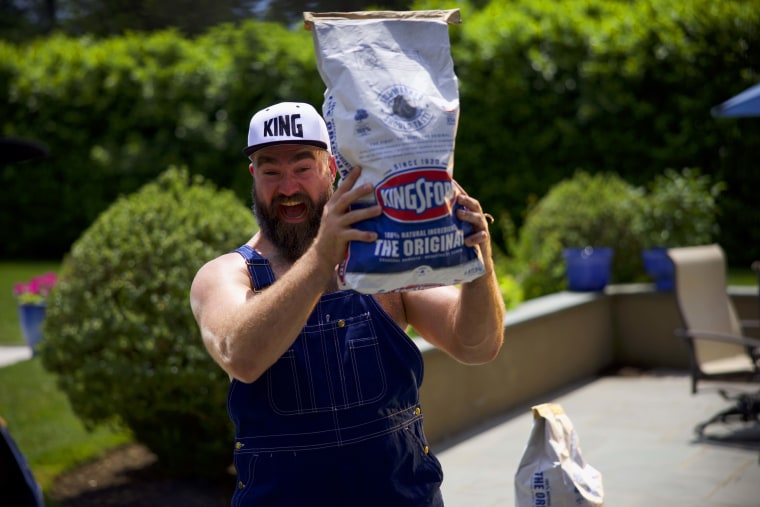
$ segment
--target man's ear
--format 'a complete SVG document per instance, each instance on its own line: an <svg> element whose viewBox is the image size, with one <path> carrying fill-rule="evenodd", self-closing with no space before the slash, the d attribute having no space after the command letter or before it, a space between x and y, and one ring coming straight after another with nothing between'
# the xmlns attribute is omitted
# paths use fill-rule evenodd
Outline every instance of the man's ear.
<svg viewBox="0 0 760 507"><path fill-rule="evenodd" d="M329 166L331 177L331 179L334 184L337 173L337 166L334 155L330 155L329 158Z"/></svg>
<svg viewBox="0 0 760 507"><path fill-rule="evenodd" d="M250 163L249 166L249 173L250 173L252 177L254 173L254 168L253 163Z"/></svg>

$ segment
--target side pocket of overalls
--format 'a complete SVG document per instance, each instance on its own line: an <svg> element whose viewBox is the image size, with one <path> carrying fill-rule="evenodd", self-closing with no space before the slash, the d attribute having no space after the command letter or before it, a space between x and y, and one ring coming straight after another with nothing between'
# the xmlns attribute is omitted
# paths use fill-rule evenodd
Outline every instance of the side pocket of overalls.
<svg viewBox="0 0 760 507"><path fill-rule="evenodd" d="M231 503L232 507L238 507L244 504L245 499L250 496L254 483L256 465L260 454L247 452L238 452L236 451L234 455L234 464L237 475L237 481Z"/></svg>
<svg viewBox="0 0 760 507"><path fill-rule="evenodd" d="M423 430L423 419L419 419L404 429L404 433L409 442L410 451L415 455L415 464L414 468L415 478L420 484L431 483L439 485L443 480L443 472L442 467L438 459L431 451Z"/></svg>

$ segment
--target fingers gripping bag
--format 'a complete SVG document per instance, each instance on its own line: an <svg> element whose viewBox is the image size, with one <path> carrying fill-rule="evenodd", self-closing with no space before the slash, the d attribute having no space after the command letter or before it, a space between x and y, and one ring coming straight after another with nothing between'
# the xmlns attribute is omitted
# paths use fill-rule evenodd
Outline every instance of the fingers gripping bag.
<svg viewBox="0 0 760 507"><path fill-rule="evenodd" d="M381 216L354 224L355 228L377 232L379 238L373 243L351 241L339 271L340 287L366 293L398 292L471 281L485 272L478 249L464 246L464 238L472 232L471 225L456 218L456 196L462 192L453 178L454 147L459 115L458 87L450 51L448 24L459 22L459 10L445 11L395 11L340 13L304 13L305 25L313 34L318 69L326 86L323 114L341 178L345 177L355 166L362 166L362 172L356 186L369 182L374 185L375 192L352 205L353 209L379 204L383 210Z"/></svg>
<svg viewBox="0 0 760 507"><path fill-rule="evenodd" d="M522 457L515 476L515 507L604 507L602 476L595 468L585 462L582 456L579 439L571 421L559 404L547 403L532 407L534 422L528 443Z"/></svg>

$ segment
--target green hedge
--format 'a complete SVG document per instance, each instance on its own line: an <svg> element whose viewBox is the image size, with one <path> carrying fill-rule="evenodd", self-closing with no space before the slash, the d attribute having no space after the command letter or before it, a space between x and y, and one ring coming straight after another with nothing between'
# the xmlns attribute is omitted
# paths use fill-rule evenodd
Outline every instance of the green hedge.
<svg viewBox="0 0 760 507"><path fill-rule="evenodd" d="M229 190L219 191L198 176L191 178L186 170L172 168L135 193L117 200L77 240L63 266L61 277L48 303L40 354L44 367L56 374L58 386L68 397L73 410L88 427L113 422L129 429L137 441L147 445L159 458L162 470L178 475L204 476L223 475L231 462L233 429L225 409L229 378L207 353L189 305L189 291L195 273L207 261L242 244L257 230L252 213Z"/></svg>
<svg viewBox="0 0 760 507"><path fill-rule="evenodd" d="M710 108L760 80L760 3L740 1L682 0L595 1L579 0L547 1L517 0L493 2L485 9L466 16L452 44L460 83L462 114L457 142L457 177L470 192L480 196L489 212L507 212L519 228L524 220L524 212L554 184L580 170L595 173L615 172L633 185L642 185L670 167L694 167L728 185L720 200L721 243L726 247L730 262L744 266L760 255L760 208L755 205L760 179L756 158L760 139L760 118L716 120L710 116Z"/></svg>
<svg viewBox="0 0 760 507"><path fill-rule="evenodd" d="M614 172L638 186L671 167L694 167L728 184L720 203L721 242L734 266L760 257L760 208L754 205L760 177L756 164L756 146L760 145L760 119L713 119L710 108L755 83L760 73L760 3L740 0L636 0L494 1L480 11L453 0L449 6L463 8L463 25L451 27L452 49L460 84L461 114L456 157L455 177L495 215L507 213L519 228L526 209L555 183L579 170L594 173ZM217 27L201 37L189 39L170 32L105 39L51 37L23 47L0 43L0 117L3 134L38 139L48 144L52 154L44 162L5 167L0 175L0 199L9 210L0 217L0 228L15 231L0 244L0 257L60 255L116 196L133 191L170 164L180 163L247 198L249 191L245 162L240 155L250 114L260 106L282 99L304 100L320 106L324 87L316 70L311 35L299 27L291 31L280 26L252 22ZM441 2L419 2L416 8L442 8ZM505 247L506 238L496 238Z"/></svg>
<svg viewBox="0 0 760 507"><path fill-rule="evenodd" d="M0 44L0 113L3 134L39 140L47 144L51 155L38 163L15 164L1 170L0 201L13 212L0 215L0 230L16 230L0 244L0 257L60 257L88 225L118 196L129 194L173 164L183 164L249 201L250 179L243 150L250 116L257 108L279 100L292 99L320 103L322 94L308 33L290 31L277 24L247 22L239 26L223 25L194 40L170 31L151 34L133 34L101 40L55 36L22 47Z"/></svg>

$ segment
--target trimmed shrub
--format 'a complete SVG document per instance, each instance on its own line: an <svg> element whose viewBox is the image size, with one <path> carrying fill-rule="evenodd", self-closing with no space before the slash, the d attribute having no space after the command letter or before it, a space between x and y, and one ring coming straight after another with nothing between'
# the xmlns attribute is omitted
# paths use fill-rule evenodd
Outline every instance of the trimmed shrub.
<svg viewBox="0 0 760 507"><path fill-rule="evenodd" d="M640 217L640 229L644 248L659 247L690 246L710 243L719 234L718 219L718 198L725 188L725 182L713 182L710 176L700 174L699 169L685 168L680 172L668 168L662 175L657 175L649 185L646 197L646 204Z"/></svg>
<svg viewBox="0 0 760 507"><path fill-rule="evenodd" d="M105 421L124 426L157 455L164 470L176 475L208 476L223 473L231 461L232 427L225 410L229 379L207 354L189 306L188 293L194 275L204 262L239 245L257 229L252 215L230 191L218 191L200 176L190 177L186 169L171 168L135 193L117 200L76 241L62 268L61 279L49 299L44 330L46 340L39 350L44 367L57 375L57 383L67 395L75 412L88 428Z"/></svg>
<svg viewBox="0 0 760 507"><path fill-rule="evenodd" d="M518 278L522 282L526 299L566 289L565 266L561 249L588 246L614 248L612 282L622 283L649 280L644 274L641 253L642 249L656 247L687 246L711 243L718 234L718 197L725 187L723 181L714 182L712 178L693 168L684 168L680 172L670 168L655 177L644 187L634 187L615 174L589 174L583 171L556 185L530 210L513 249Z"/></svg>
<svg viewBox="0 0 760 507"><path fill-rule="evenodd" d="M572 178L564 180L552 187L549 191L528 213L515 247L515 261L526 299L561 290L566 287L564 258L561 249L587 246L600 247L610 247L614 249L612 281L630 281L643 274L640 258L641 238L635 227L644 205L643 192L612 173L591 175L580 170Z"/></svg>

